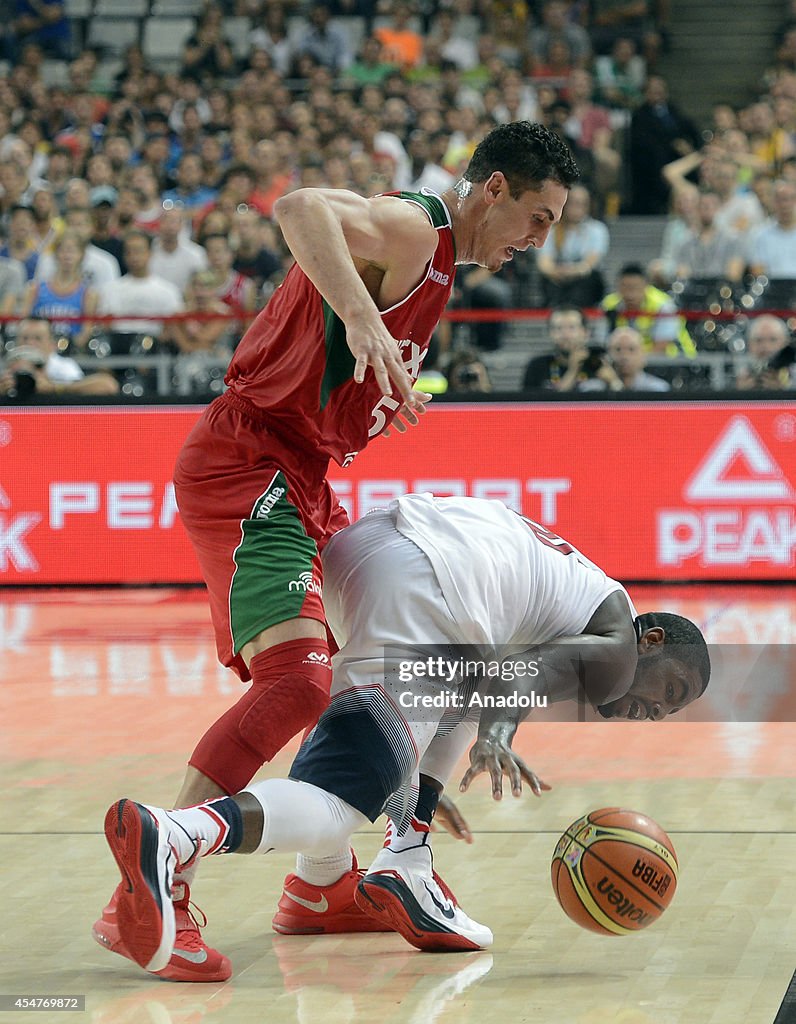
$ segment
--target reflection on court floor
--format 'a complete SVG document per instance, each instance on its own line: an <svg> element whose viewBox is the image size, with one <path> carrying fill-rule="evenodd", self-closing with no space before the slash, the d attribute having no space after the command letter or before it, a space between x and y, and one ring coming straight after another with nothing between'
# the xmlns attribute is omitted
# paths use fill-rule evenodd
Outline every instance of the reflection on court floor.
<svg viewBox="0 0 796 1024"><path fill-rule="evenodd" d="M203 864L195 895L210 921L206 937L230 955L237 973L226 985L194 986L161 983L93 944L88 932L117 878L100 830L105 807L122 794L165 805L175 798L187 756L202 731L244 690L236 677L217 666L204 593L200 590L18 591L0 595L0 697L5 808L1 838L4 992L86 994L88 1022L183 1024L206 1021L348 1024L359 1022L547 1022L564 1019L580 1024L771 1023L792 974L796 914L794 784L796 587L703 587L630 589L639 611L658 606L693 617L721 657L722 680L684 720L658 723L532 721L523 726L516 747L553 790L542 799L490 801L483 783L459 801L477 836L472 848L437 836L437 866L469 913L492 927L497 941L491 953L441 956L416 953L395 936L283 937L270 932L270 921L291 857L220 857ZM590 809L610 805L632 806L661 822L673 838L683 871L672 908L647 933L620 940L590 935L565 919L548 883L550 855L563 825ZM356 836L357 853L365 864L379 846L380 828ZM262 775L285 774L296 740Z"/></svg>

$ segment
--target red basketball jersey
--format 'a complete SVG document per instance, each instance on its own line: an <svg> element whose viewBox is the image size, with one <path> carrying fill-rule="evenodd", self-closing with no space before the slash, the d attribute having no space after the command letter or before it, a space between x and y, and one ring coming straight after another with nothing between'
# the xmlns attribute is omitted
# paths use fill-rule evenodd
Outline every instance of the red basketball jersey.
<svg viewBox="0 0 796 1024"><path fill-rule="evenodd" d="M241 340L224 378L232 394L263 413L269 427L289 442L347 465L372 437L377 436L390 423L401 404L399 392L383 397L372 370L368 369L363 384L353 382L355 360L347 344L344 325L296 263ZM402 341L403 364L413 381L418 377L433 332L453 290L455 254L449 211L436 194L403 193L395 195L424 209L438 233L438 245L420 283L405 298L380 314L390 335Z"/></svg>

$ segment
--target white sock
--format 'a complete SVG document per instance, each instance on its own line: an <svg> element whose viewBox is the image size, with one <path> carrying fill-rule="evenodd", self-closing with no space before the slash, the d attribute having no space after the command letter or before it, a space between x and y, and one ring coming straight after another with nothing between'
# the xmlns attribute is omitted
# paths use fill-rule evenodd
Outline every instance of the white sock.
<svg viewBox="0 0 796 1024"><path fill-rule="evenodd" d="M192 877L195 873L199 858L217 852L222 846L229 833L229 825L220 814L213 810L212 802L188 808L169 810L165 812L172 824L171 839L175 847L179 863L178 875L188 874Z"/></svg>
<svg viewBox="0 0 796 1024"><path fill-rule="evenodd" d="M297 857L295 873L304 881L315 886L328 886L340 879L342 875L351 870L353 863L353 855L350 847L346 846L335 853L325 857L315 857L300 853Z"/></svg>

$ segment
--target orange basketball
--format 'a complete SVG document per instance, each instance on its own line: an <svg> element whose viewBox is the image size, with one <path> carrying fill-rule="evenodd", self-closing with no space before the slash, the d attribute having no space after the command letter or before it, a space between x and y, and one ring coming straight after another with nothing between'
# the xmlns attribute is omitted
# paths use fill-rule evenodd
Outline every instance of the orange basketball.
<svg viewBox="0 0 796 1024"><path fill-rule="evenodd" d="M658 824L643 814L618 808L604 808L590 813L574 821L557 842L551 867L553 889L565 913L581 927L603 934L625 935L645 929L662 914L673 898L678 878L678 862L671 840Z"/></svg>

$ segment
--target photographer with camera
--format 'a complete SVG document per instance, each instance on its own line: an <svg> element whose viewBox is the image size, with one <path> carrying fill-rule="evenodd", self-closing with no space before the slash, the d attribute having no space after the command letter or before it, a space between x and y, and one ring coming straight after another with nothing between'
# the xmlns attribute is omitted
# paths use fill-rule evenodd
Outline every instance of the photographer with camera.
<svg viewBox="0 0 796 1024"><path fill-rule="evenodd" d="M787 324L776 316L765 314L752 320L747 339L746 351L750 361L737 370L735 384L736 388L743 390L759 389L780 390L792 389L796 383L796 346L792 340Z"/></svg>
<svg viewBox="0 0 796 1024"><path fill-rule="evenodd" d="M526 366L523 381L523 390L539 390L572 391L580 381L586 379L586 374L581 372L581 366L588 353L589 328L587 319L582 310L574 306L563 306L552 310L548 322L548 334L553 346L553 351L532 358Z"/></svg>
<svg viewBox="0 0 796 1024"><path fill-rule="evenodd" d="M462 393L489 393L492 389L487 369L476 351L472 349L462 349L456 353L451 361L447 371L448 383L447 394Z"/></svg>
<svg viewBox="0 0 796 1024"><path fill-rule="evenodd" d="M595 348L591 349L580 370L589 376L577 386L579 391L644 391L665 392L671 390L668 382L645 371L646 357L642 336L636 329L628 327L618 327L609 336L606 351Z"/></svg>
<svg viewBox="0 0 796 1024"><path fill-rule="evenodd" d="M36 395L109 395L118 393L118 385L114 377L104 372L86 375L75 360L58 354L50 322L44 318L30 317L19 322L14 345L6 351L5 364L0 371L0 395L20 401Z"/></svg>

